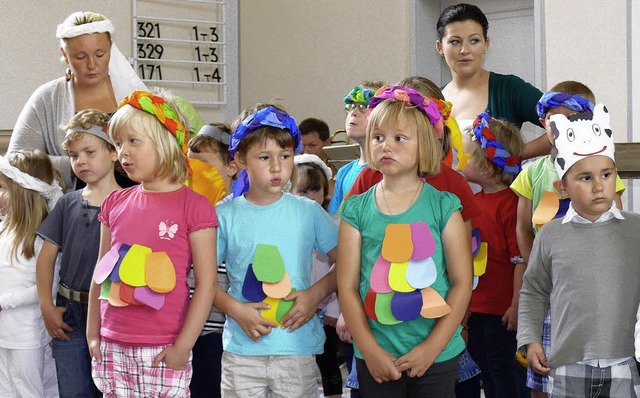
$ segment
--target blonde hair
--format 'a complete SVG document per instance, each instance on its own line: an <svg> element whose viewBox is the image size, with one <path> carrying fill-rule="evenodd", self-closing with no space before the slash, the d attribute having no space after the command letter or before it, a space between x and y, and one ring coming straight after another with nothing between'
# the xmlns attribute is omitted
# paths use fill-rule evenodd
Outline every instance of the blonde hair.
<svg viewBox="0 0 640 398"><path fill-rule="evenodd" d="M502 144L506 151L512 155L520 158L525 145L519 131L516 126L506 121L498 119L492 119L489 122L489 129L495 136L497 141ZM488 158L486 153L482 148L477 140L471 140L474 144L471 154L475 160L475 165L480 173L493 177L499 183L509 185L514 181L517 175L505 173ZM473 136L472 132L468 133Z"/></svg>
<svg viewBox="0 0 640 398"><path fill-rule="evenodd" d="M325 173L319 164L308 162L296 164L296 172L291 180L292 184L292 190L295 189L299 191L304 190L318 191L323 190L323 201L322 206L326 209L330 199L329 194L329 182Z"/></svg>
<svg viewBox="0 0 640 398"><path fill-rule="evenodd" d="M7 216L0 225L0 235L7 233L13 233L13 239L11 251L11 256L17 259L18 253L28 259L35 256L35 248L36 230L49 213L47 200L36 191L24 188L1 173L0 177L5 181L9 195L9 210ZM55 179L61 184L60 173L55 169L48 155L41 151L24 151L9 152L5 157L11 165L24 172L51 185ZM17 251L21 246L21 252Z"/></svg>
<svg viewBox="0 0 640 398"><path fill-rule="evenodd" d="M61 25L72 27L86 24L96 22L107 20L105 16L101 14L89 11L79 11L71 14L65 19ZM70 38L64 38L59 40L60 42L60 47L66 47L66 41ZM104 32L107 36L110 42L111 40L111 34L108 32Z"/></svg>
<svg viewBox="0 0 640 398"><path fill-rule="evenodd" d="M429 177L437 175L440 171L441 160L443 156L441 146L437 139L433 128L427 116L420 110L414 106L406 102L395 100L385 100L380 103L372 112L369 116L366 131L366 155L371 167L376 168L371 152L371 143L373 136L373 130L383 126L401 126L410 127L415 126L418 146L418 175L421 177Z"/></svg>
<svg viewBox="0 0 640 398"><path fill-rule="evenodd" d="M76 113L66 125L60 128L65 131L70 129L81 130L87 130L94 126L102 127L108 124L110 117L108 114L94 109L87 109ZM70 141L77 141L81 139L85 133L81 131L75 131L68 135L62 143L63 149L68 151L68 146ZM101 140L106 148L111 151L115 151L115 148L112 143L108 142L101 138Z"/></svg>
<svg viewBox="0 0 640 398"><path fill-rule="evenodd" d="M144 134L152 140L159 159L160 166L154 175L159 178L168 177L171 183L182 183L188 176L188 164L187 156L182 151L173 134L153 115L131 105L127 105L118 109L109 122L109 135L114 143L118 141L119 133L124 127ZM175 111L179 121L184 125L185 131L189 131L189 125L187 119L179 110L168 91L157 91L155 95L162 97L168 106Z"/></svg>

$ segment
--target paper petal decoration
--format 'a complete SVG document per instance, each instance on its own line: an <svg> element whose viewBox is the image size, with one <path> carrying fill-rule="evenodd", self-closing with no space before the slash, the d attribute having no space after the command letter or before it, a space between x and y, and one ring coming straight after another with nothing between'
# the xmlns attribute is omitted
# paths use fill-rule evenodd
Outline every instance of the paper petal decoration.
<svg viewBox="0 0 640 398"><path fill-rule="evenodd" d="M558 212L559 208L559 200L557 194L554 192L549 191L545 191L542 196L533 214L532 219L533 224L540 226L545 224L550 221L555 217Z"/></svg>
<svg viewBox="0 0 640 398"><path fill-rule="evenodd" d="M431 285L436 281L437 275L436 267L432 257L430 257L424 260L409 260L406 276L409 285L415 289L422 289Z"/></svg>
<svg viewBox="0 0 640 398"><path fill-rule="evenodd" d="M478 228L473 228L472 231L471 243L472 247L472 256L476 256L480 248L481 240L480 236L480 232Z"/></svg>
<svg viewBox="0 0 640 398"><path fill-rule="evenodd" d="M119 271L120 278L123 282L135 287L146 286L145 269L145 261L148 254L152 252L151 248L136 244L133 244L122 260Z"/></svg>
<svg viewBox="0 0 640 398"><path fill-rule="evenodd" d="M397 292L393 294L391 301L391 311L395 319L402 321L409 321L417 318L420 314L423 304L423 298L421 292L416 290L408 293L401 293Z"/></svg>
<svg viewBox="0 0 640 398"><path fill-rule="evenodd" d="M173 264L167 253L163 251L164 252L155 252L149 253L146 257L145 267L146 285L152 290L158 293L168 293L174 289L176 282L176 276Z"/></svg>
<svg viewBox="0 0 640 398"><path fill-rule="evenodd" d="M409 224L388 224L386 228L385 235L383 240L381 253L384 259L392 263L399 263L406 262L410 259L414 249L411 237L411 229Z"/></svg>
<svg viewBox="0 0 640 398"><path fill-rule="evenodd" d="M386 293L384 294L377 294L375 305L375 313L379 322L383 324L390 325L397 324L401 322L394 317L391 311L391 299L395 293Z"/></svg>
<svg viewBox="0 0 640 398"><path fill-rule="evenodd" d="M480 244L480 248L477 254L473 259L474 273L472 273L476 276L482 276L486 272L487 262L488 246L486 242L483 242Z"/></svg>
<svg viewBox="0 0 640 398"><path fill-rule="evenodd" d="M113 282L111 285L109 292L109 296L108 300L110 305L114 306L119 307L127 306L128 304L124 302L120 299L120 287L122 283L123 282Z"/></svg>
<svg viewBox="0 0 640 398"><path fill-rule="evenodd" d="M374 265L371 272L370 279L370 285L372 290L377 293L388 293L392 291L391 287L389 285L389 274L391 263L386 260L380 255Z"/></svg>
<svg viewBox="0 0 640 398"><path fill-rule="evenodd" d="M134 292L136 288L135 288L124 283L120 283L119 286L119 292L120 300L125 303L131 305L141 305L134 297Z"/></svg>
<svg viewBox="0 0 640 398"><path fill-rule="evenodd" d="M114 268L109 276L109 279L113 282L119 282L121 281L119 273L120 267L123 260L129 250L130 250L131 246L126 244L121 244L118 250L119 258Z"/></svg>
<svg viewBox="0 0 640 398"><path fill-rule="evenodd" d="M283 278L285 271L284 261L279 251L277 246L262 244L258 244L255 253L253 263L253 271L258 280L262 282L274 283L279 281Z"/></svg>
<svg viewBox="0 0 640 398"><path fill-rule="evenodd" d="M101 284L107 279L109 275L113 270L115 266L119 259L118 248L119 250L120 245L112 247L98 262L94 270L94 280L96 284Z"/></svg>
<svg viewBox="0 0 640 398"><path fill-rule="evenodd" d="M157 310L161 309L163 307L165 299L165 294L157 293L152 290L146 286L142 286L140 287L136 287L134 291L134 298L139 302Z"/></svg>
<svg viewBox="0 0 640 398"><path fill-rule="evenodd" d="M376 313L376 298L377 294L372 290L368 290L364 302L364 309L365 315L369 318L373 320L378 321Z"/></svg>
<svg viewBox="0 0 640 398"><path fill-rule="evenodd" d="M472 290L475 290L477 288L479 281L479 277L477 276L473 276L473 279Z"/></svg>
<svg viewBox="0 0 640 398"><path fill-rule="evenodd" d="M427 223L425 222L412 222L410 225L411 235L413 246L413 253L411 257L412 260L423 260L430 257L435 253L436 247L435 239Z"/></svg>
<svg viewBox="0 0 640 398"><path fill-rule="evenodd" d="M276 313L276 322L281 323L282 318L289 312L294 305L295 304L295 300L287 300L281 299L279 302L278 307ZM296 289L292 289L293 292Z"/></svg>
<svg viewBox="0 0 640 398"><path fill-rule="evenodd" d="M401 292L409 292L415 290L407 281L407 269L409 264L408 262L398 263L394 263L392 262L390 267L389 278L389 284L394 291Z"/></svg>
<svg viewBox="0 0 640 398"><path fill-rule="evenodd" d="M292 286L289 274L285 271L283 278L279 282L273 283L262 282L262 289L268 297L277 298L283 298L287 296L291 291Z"/></svg>
<svg viewBox="0 0 640 398"><path fill-rule="evenodd" d="M430 287L421 290L421 294L422 292L423 304L422 309L420 313L424 318L439 318L451 312L451 308L438 293L437 291Z"/></svg>
<svg viewBox="0 0 640 398"><path fill-rule="evenodd" d="M563 218L566 214L568 210L570 202L570 198L564 198L566 199L561 199L559 202L559 209L555 217L556 218Z"/></svg>
<svg viewBox="0 0 640 398"><path fill-rule="evenodd" d="M278 324L278 326L281 326L277 319L277 311L281 300L274 298L266 297L263 302L271 306L271 309L261 310L260 313L262 317L270 321Z"/></svg>
<svg viewBox="0 0 640 398"><path fill-rule="evenodd" d="M249 263L245 277L242 289L242 294L245 299L251 302L262 302L267 296L262 289L262 284L256 277L253 270L253 265Z"/></svg>
<svg viewBox="0 0 640 398"><path fill-rule="evenodd" d="M110 295L110 289L113 282L109 279L108 278L104 280L100 287L100 292L99 299L104 300L108 300Z"/></svg>

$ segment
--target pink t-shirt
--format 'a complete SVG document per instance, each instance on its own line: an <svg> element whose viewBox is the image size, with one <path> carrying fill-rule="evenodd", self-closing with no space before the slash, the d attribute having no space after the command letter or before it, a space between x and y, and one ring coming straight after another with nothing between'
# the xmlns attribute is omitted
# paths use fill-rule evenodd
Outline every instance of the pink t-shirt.
<svg viewBox="0 0 640 398"><path fill-rule="evenodd" d="M142 346L171 344L175 341L184 321L189 303L189 293L187 278L192 262L189 238L189 233L202 229L219 226L214 208L205 197L196 193L186 186L171 192L154 192L144 191L140 185L126 189L115 191L106 198L102 206L99 220L111 229L111 245L124 244L130 245L137 244L151 248L153 252L166 252L174 265L176 276L176 284L172 291L166 294L163 307L158 310L145 305L130 305L122 307L113 306L106 300L101 300L101 325L100 334L105 340L127 345Z"/></svg>

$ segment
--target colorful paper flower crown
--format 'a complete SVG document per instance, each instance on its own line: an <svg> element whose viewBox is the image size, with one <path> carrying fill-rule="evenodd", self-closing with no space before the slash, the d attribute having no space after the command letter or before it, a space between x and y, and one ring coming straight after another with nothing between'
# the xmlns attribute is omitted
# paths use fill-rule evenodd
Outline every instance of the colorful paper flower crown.
<svg viewBox="0 0 640 398"><path fill-rule="evenodd" d="M573 95L562 92L549 91L543 94L537 104L537 113L540 118L544 118L550 109L556 108L560 106L564 106L570 109L580 112L586 112L588 111L593 112L594 106L590 101L578 95Z"/></svg>
<svg viewBox="0 0 640 398"><path fill-rule="evenodd" d="M366 89L359 85L357 85L344 97L343 102L346 104L359 103L363 103L367 105L369 104L370 100L374 95L374 91L370 89Z"/></svg>
<svg viewBox="0 0 640 398"><path fill-rule="evenodd" d="M489 122L493 119L486 113L480 113L473 123L473 135L480 145L492 163L505 173L515 175L519 173L521 169L521 162L519 158L514 155L511 155L497 139L489 127Z"/></svg>

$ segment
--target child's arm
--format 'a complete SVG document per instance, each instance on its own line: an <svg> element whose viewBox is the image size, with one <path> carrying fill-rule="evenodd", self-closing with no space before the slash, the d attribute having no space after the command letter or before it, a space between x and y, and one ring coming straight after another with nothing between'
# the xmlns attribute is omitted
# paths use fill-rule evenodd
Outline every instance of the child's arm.
<svg viewBox="0 0 640 398"><path fill-rule="evenodd" d="M532 370L536 373L540 375L547 375L550 371L552 369L547 366L547 359L543 347L541 343L531 343L527 345L526 349L527 355L527 361Z"/></svg>
<svg viewBox="0 0 640 398"><path fill-rule="evenodd" d="M519 263L521 264L516 264L514 269L513 284L512 303L505 313L502 318L502 324L506 326L508 331L517 331L517 326L518 308L520 291L522 286L523 278L524 273L526 269L526 263Z"/></svg>
<svg viewBox="0 0 640 398"><path fill-rule="evenodd" d="M532 228L532 218L533 214L532 205L532 201L524 196L518 195L517 214L516 234L519 250L526 263L528 264L534 238L534 234Z"/></svg>
<svg viewBox="0 0 640 398"><path fill-rule="evenodd" d="M70 339L64 331L71 332L74 330L63 321L63 315L67 307L56 307L52 299L52 293L54 274L55 262L58 252L58 247L50 241L44 239L43 246L37 259L36 272L36 281L39 301L41 310L46 328L50 336L58 339L66 341Z"/></svg>
<svg viewBox="0 0 640 398"><path fill-rule="evenodd" d="M447 274L451 287L445 300L451 308L451 312L438 320L428 337L405 355L395 362L400 372L408 371L409 377L421 377L430 367L451 339L455 331L459 327L467 309L471 295L472 288L471 255L471 245L466 227L459 211L455 211L450 217L442 233L442 242L444 250Z"/></svg>
<svg viewBox="0 0 640 398"><path fill-rule="evenodd" d="M289 328L290 333L291 332L302 326L312 318L315 314L319 304L324 298L336 291L337 286L335 264L337 253L337 249L335 248L327 253L330 262L334 264L326 275L311 286L309 289L297 291L290 294L284 299L289 300L295 300L295 304L282 320L283 328Z"/></svg>
<svg viewBox="0 0 640 398"><path fill-rule="evenodd" d="M216 229L212 227L199 230L189 233L189 240L191 249L194 274L195 289L189 305L185 320L175 342L164 349L155 357L152 366L157 366L163 361L167 367L176 370L182 370L186 368L191 350L197 339L211 310L217 289L216 244Z"/></svg>
<svg viewBox="0 0 640 398"><path fill-rule="evenodd" d="M395 360L392 354L386 351L379 346L370 329L365 315L359 291L360 275L360 256L362 240L360 232L346 221L341 221L339 229L339 237L337 269L339 300L347 326L362 355L373 378L379 383L401 379L401 374L394 364Z"/></svg>
<svg viewBox="0 0 640 398"><path fill-rule="evenodd" d="M535 157L540 156L546 155L550 153L552 147L551 143L544 132L543 134L525 144L525 146L522 155L521 154L522 159L530 159Z"/></svg>
<svg viewBox="0 0 640 398"><path fill-rule="evenodd" d="M237 300L224 291L220 289L216 292L215 299L213 305L219 310L235 320L249 338L257 342L262 336L270 333L272 329L278 326L277 324L267 320L260 315L259 311L269 309L269 305L263 302L254 303L250 302L244 303Z"/></svg>
<svg viewBox="0 0 640 398"><path fill-rule="evenodd" d="M98 284L94 282L92 278L89 294L89 298L87 320L87 328L86 333L89 350L91 357L98 362L101 362L100 343L100 334L101 320L99 296L101 288ZM98 263L106 253L110 250L111 238L110 228L104 224L101 224L100 242L98 258Z"/></svg>

